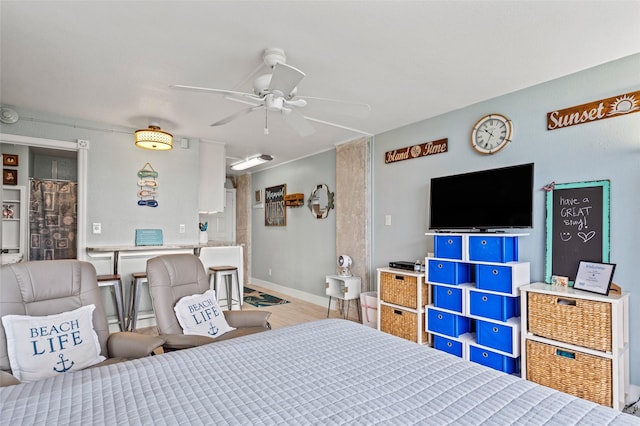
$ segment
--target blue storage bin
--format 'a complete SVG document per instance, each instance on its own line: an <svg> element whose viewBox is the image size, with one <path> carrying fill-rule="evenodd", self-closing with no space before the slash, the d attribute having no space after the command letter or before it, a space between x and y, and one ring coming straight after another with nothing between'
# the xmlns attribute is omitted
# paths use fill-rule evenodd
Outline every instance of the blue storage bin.
<svg viewBox="0 0 640 426"><path fill-rule="evenodd" d="M509 326L478 320L476 322L476 342L481 345L505 352L513 353L513 341L514 337L513 328Z"/></svg>
<svg viewBox="0 0 640 426"><path fill-rule="evenodd" d="M505 321L510 318L519 316L519 297L513 297L484 293L471 290L469 293L469 314L501 321Z"/></svg>
<svg viewBox="0 0 640 426"><path fill-rule="evenodd" d="M469 282L470 278L470 264L464 263L443 261L439 260L431 259L428 262L428 281L431 282L449 284L457 284Z"/></svg>
<svg viewBox="0 0 640 426"><path fill-rule="evenodd" d="M434 306L439 308L446 309L462 313L463 311L463 294L462 289L443 286L433 285L433 294Z"/></svg>
<svg viewBox="0 0 640 426"><path fill-rule="evenodd" d="M501 236L469 236L469 259L473 261L477 261L498 262L503 263L518 260L518 246L517 237Z"/></svg>
<svg viewBox="0 0 640 426"><path fill-rule="evenodd" d="M433 339L434 348L457 356L462 358L463 354L463 347L462 342L457 341L440 336L434 334Z"/></svg>
<svg viewBox="0 0 640 426"><path fill-rule="evenodd" d="M478 264L476 267L476 287L480 289L505 293L512 294L512 268L508 266L502 266Z"/></svg>
<svg viewBox="0 0 640 426"><path fill-rule="evenodd" d="M514 358L470 345L469 348L469 357L470 361L478 363L503 372L508 374L519 373L519 358Z"/></svg>
<svg viewBox="0 0 640 426"><path fill-rule="evenodd" d="M427 308L428 314L427 318L428 320L428 331L435 333L438 333L453 337L458 337L470 330L470 320L469 318L454 314L440 311L431 308Z"/></svg>
<svg viewBox="0 0 640 426"><path fill-rule="evenodd" d="M462 236L440 235L435 235L434 238L434 255L438 258L442 258L462 260Z"/></svg>

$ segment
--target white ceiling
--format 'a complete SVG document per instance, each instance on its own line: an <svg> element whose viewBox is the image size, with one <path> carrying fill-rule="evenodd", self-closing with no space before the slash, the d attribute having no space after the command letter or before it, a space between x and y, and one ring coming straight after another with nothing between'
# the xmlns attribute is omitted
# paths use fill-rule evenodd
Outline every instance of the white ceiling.
<svg viewBox="0 0 640 426"><path fill-rule="evenodd" d="M315 123L316 133L302 139L276 115L269 115L269 136L263 134L265 116L257 111L218 128L208 125L241 109L245 106L216 94L186 92L169 88L171 83L246 91L251 89L249 76L262 64L261 54L266 47L280 47L287 53L287 63L307 73L298 87L298 94L366 103L373 109L366 120L339 113L340 108L329 102L310 103L303 111L305 115L377 134L635 53L640 52L640 1L171 1L0 1L1 104L134 129L156 122L179 138L199 138L227 143L228 162L257 153L274 155L273 165L323 151L339 143L357 138L360 134Z"/></svg>

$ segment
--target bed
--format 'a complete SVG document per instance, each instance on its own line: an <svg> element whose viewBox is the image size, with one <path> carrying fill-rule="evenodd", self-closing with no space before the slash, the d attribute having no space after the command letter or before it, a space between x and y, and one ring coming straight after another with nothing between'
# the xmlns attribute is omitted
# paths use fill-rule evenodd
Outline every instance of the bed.
<svg viewBox="0 0 640 426"><path fill-rule="evenodd" d="M22 424L37 425L67 424L78 425L120 424L169 425L182 424L233 425L312 424L331 425L422 424L489 425L496 424L559 425L582 424L605 425L639 425L640 419L455 357L375 330L350 321L327 319L269 331L199 347L67 374L45 380L0 389L0 424L15 426Z"/></svg>

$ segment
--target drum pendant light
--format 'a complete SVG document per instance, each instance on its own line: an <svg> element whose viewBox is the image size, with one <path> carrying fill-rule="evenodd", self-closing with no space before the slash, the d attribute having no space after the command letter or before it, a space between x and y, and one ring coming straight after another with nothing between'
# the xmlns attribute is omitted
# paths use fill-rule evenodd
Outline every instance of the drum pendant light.
<svg viewBox="0 0 640 426"><path fill-rule="evenodd" d="M144 149L157 150L171 150L173 147L173 138L172 134L162 130L157 123L150 123L147 129L135 130L135 145Z"/></svg>

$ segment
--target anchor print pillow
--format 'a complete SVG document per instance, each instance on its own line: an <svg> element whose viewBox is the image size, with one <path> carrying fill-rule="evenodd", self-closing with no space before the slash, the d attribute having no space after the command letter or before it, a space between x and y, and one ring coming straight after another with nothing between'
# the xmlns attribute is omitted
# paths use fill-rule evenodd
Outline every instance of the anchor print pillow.
<svg viewBox="0 0 640 426"><path fill-rule="evenodd" d="M218 304L213 290L209 290L204 293L190 296L186 296L179 300L174 307L176 315L185 335L201 335L215 338L220 336L229 331L235 330L235 328L229 326L221 309Z"/></svg>
<svg viewBox="0 0 640 426"><path fill-rule="evenodd" d="M22 382L36 381L70 371L80 370L105 360L104 356L100 355L100 346L98 337L93 328L93 312L96 306L92 304L71 311L47 316L7 315L2 317L2 323L4 327L7 339L7 348L12 374Z"/></svg>

